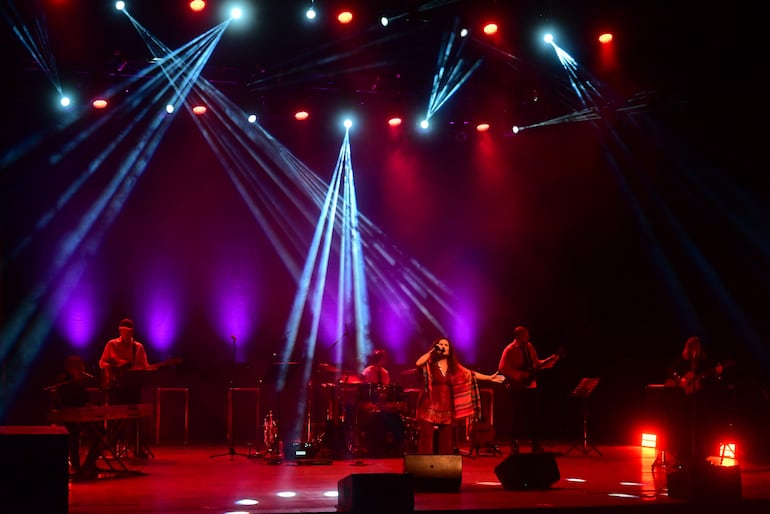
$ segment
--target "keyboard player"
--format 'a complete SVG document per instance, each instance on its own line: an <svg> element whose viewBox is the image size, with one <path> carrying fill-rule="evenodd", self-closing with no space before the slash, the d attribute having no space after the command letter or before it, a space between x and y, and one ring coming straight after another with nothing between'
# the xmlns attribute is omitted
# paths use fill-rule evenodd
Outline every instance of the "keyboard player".
<svg viewBox="0 0 770 514"><path fill-rule="evenodd" d="M95 376L87 372L84 361L80 356L72 355L64 360L64 370L58 375L54 384L44 389L50 393L51 410L56 410L89 406L89 397L88 388L97 386ZM75 422L65 422L61 424L69 431L69 468L71 474L76 475L81 471L80 444L83 433L81 425Z"/></svg>

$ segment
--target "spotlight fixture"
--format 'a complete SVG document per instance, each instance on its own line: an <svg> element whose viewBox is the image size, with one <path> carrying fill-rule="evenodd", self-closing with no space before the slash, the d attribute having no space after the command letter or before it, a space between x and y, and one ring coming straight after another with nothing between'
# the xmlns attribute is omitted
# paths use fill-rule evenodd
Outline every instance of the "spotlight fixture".
<svg viewBox="0 0 770 514"><path fill-rule="evenodd" d="M305 14L307 19L311 20L315 19L317 14L314 8L314 3L312 0L309 8L307 9Z"/></svg>
<svg viewBox="0 0 770 514"><path fill-rule="evenodd" d="M203 11L206 5L205 1L203 0L190 0L189 5L190 9L195 12L199 12Z"/></svg>
<svg viewBox="0 0 770 514"><path fill-rule="evenodd" d="M495 23L491 22L484 25L483 30L485 34L490 36L496 34L498 31L498 25Z"/></svg>

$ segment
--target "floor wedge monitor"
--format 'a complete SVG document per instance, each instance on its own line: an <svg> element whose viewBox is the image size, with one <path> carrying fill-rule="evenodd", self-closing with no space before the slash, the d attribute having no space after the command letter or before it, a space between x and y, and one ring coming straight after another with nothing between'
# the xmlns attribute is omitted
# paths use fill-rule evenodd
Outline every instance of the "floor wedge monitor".
<svg viewBox="0 0 770 514"><path fill-rule="evenodd" d="M541 453L528 453L512 454L507 457L495 467L495 473L504 489L510 490L527 489L547 489L560 480L560 474L554 453L549 452Z"/></svg>
<svg viewBox="0 0 770 514"><path fill-rule="evenodd" d="M405 514L414 512L414 495L411 478L405 473L363 473L349 475L338 481L338 511L365 514Z"/></svg>

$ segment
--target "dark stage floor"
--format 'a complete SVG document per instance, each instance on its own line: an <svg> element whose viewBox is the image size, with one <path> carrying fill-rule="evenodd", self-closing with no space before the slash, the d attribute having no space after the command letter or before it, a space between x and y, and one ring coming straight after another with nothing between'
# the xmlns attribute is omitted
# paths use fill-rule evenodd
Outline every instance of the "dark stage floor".
<svg viewBox="0 0 770 514"><path fill-rule="evenodd" d="M656 456L654 450L628 446L600 447L600 453L553 442L546 447L547 453L533 464L543 469L534 469L524 454L510 458L505 447L500 448L505 454L484 450L476 457L449 458L453 464L461 463L459 478L439 467L431 469L431 460L410 462L410 466L417 465L408 480L436 479L439 488L449 486L449 491L432 492L422 490L424 483L415 489L413 481L403 481L406 457L304 461L288 460L276 464L263 457L247 457L248 447L235 447L236 455L229 455L229 447L190 445L152 447L154 456L140 464L132 464L133 475L70 482L69 511L74 514L97 513L171 513L238 512L261 513L336 512L345 509L360 512L382 511L383 506L396 505L405 498L413 499L415 512L522 512L549 509L578 512L604 510L615 512L620 508L664 512L692 512L725 501L732 512L770 512L770 464L746 461L732 469L708 470L708 477L695 480L692 495L686 485L674 485L670 495L671 478L692 478L696 473L679 474L660 466L653 466ZM521 488L524 480L535 481L537 489ZM352 487L338 497L340 481ZM37 512L34 498L29 499L30 512ZM257 501L251 505L237 505L243 499ZM556 482L549 484L554 468L557 472ZM386 476L362 477L358 474L382 474Z"/></svg>

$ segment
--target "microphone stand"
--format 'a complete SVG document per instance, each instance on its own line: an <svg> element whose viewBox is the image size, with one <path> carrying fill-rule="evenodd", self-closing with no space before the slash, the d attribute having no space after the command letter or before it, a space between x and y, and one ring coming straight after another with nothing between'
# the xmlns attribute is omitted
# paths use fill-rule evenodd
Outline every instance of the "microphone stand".
<svg viewBox="0 0 770 514"><path fill-rule="evenodd" d="M232 350L231 375L228 392L229 406L228 434L229 442L228 452L210 455L210 458L225 456L230 456L231 460L237 455L243 457L250 458L252 455L236 452L234 440L234 422L233 424L234 414L233 405L235 386L236 364L236 338L233 334L232 339Z"/></svg>

